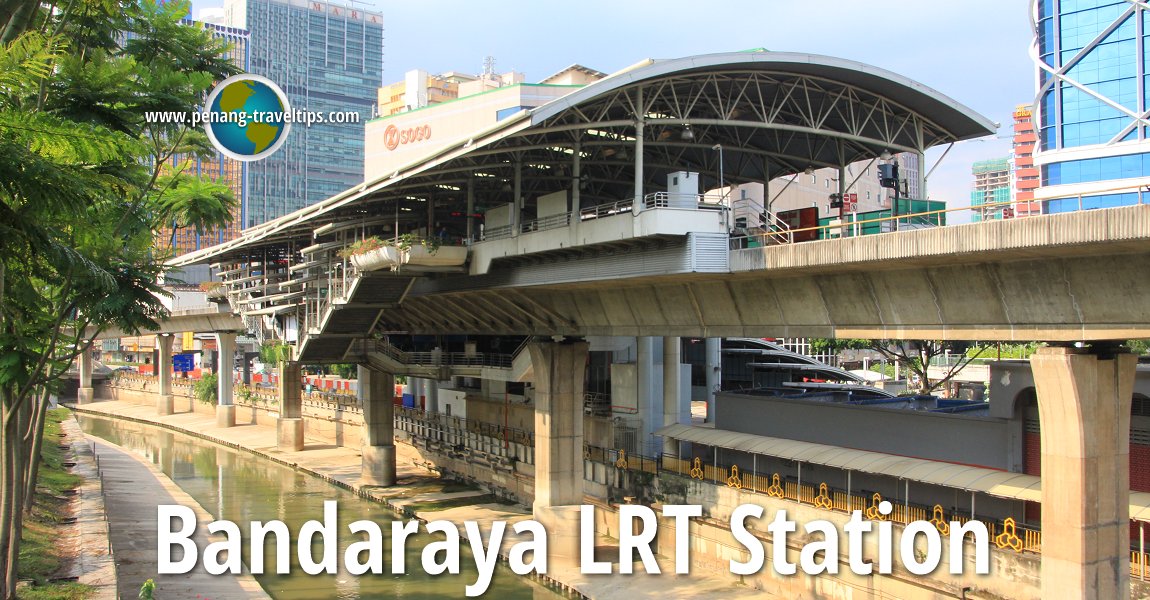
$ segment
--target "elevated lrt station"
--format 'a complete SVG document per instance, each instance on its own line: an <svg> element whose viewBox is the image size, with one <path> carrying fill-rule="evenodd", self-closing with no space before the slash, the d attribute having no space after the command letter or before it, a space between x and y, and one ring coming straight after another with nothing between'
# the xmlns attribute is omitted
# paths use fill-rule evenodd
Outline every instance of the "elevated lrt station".
<svg viewBox="0 0 1150 600"><path fill-rule="evenodd" d="M844 337L1087 342L1087 348L1049 347L1033 360L1043 424L1043 518L1061 526L1044 531L1042 590L1082 590L1082 597L1129 596L1127 439L1130 405L1134 358L1098 341L1150 337L1150 310L1144 302L1115 302L1150 295L1150 213L1138 207L797 243L794 229L766 208L748 221L733 219L729 187L832 166L838 170L839 194L850 188L847 165L987 135L996 131L990 121L934 90L890 72L850 61L806 54L747 52L647 61L455 140L389 173L368 173L365 183L310 207L246 231L240 239L174 259L172 268L209 263L223 285L222 297L257 338L288 341L294 350L281 378L280 441L285 448L303 448L298 375L300 364L359 362L365 424L364 478L385 485L394 482L392 380L398 373L433 381L496 381L528 390L535 412L533 509L551 531L577 531L576 507L584 502L584 399L600 384L633 396L645 441L660 427L689 424L690 383L685 383L682 349L687 338L705 339L708 374L720 371L719 337ZM708 397L718 388L717 375L707 375ZM220 394L225 423L232 395Z"/></svg>

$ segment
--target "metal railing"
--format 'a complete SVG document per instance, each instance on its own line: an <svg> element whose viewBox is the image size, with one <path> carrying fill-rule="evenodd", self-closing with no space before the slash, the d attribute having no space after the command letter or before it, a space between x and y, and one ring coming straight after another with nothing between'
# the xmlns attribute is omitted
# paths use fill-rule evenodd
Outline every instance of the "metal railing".
<svg viewBox="0 0 1150 600"><path fill-rule="evenodd" d="M527 233L562 228L570 224L571 218L571 214L566 212L523 222L521 225L521 233Z"/></svg>
<svg viewBox="0 0 1150 600"><path fill-rule="evenodd" d="M606 448L584 444L584 459L629 471L640 471L653 474L657 473L659 469L659 462L657 458L627 452L621 449Z"/></svg>
<svg viewBox="0 0 1150 600"><path fill-rule="evenodd" d="M409 434L447 442L453 445L467 446L467 440L479 435L487 440L473 440L479 442L480 446L497 444L512 443L533 447L535 438L534 433L526 430L498 425L493 423L439 414L429 414L420 409L396 406L394 414L395 428Z"/></svg>
<svg viewBox="0 0 1150 600"><path fill-rule="evenodd" d="M1132 577L1138 578L1139 580L1144 581L1150 577L1150 553L1136 551L1132 551L1131 554L1130 568Z"/></svg>
<svg viewBox="0 0 1150 600"><path fill-rule="evenodd" d="M767 226L768 232L775 234L772 239L777 243L794 243L794 236L790 224L782 220L774 212L764 212L767 217Z"/></svg>
<svg viewBox="0 0 1150 600"><path fill-rule="evenodd" d="M512 237L514 229L512 225L500 225L502 226L485 227L482 234L481 239L485 241L501 239Z"/></svg>
<svg viewBox="0 0 1150 600"><path fill-rule="evenodd" d="M514 355L486 353L474 353L423 351L407 351L399 348L384 340L375 340L374 350L402 364L421 366L456 366L511 368Z"/></svg>
<svg viewBox="0 0 1150 600"><path fill-rule="evenodd" d="M948 517L944 508L938 505L926 506L895 497L884 497L876 492L859 494L829 486L825 483L811 484L780 477L778 473L762 474L740 470L737 465L703 464L700 459L685 460L663 455L661 465L663 471L714 484L812 506L826 510L850 514L856 510L862 511L867 518L873 520L885 520L904 525L917 521L928 521L939 527L947 526L951 521L966 523L973 519L952 509ZM1039 553L1041 549L1041 531L1016 524L1012 517L1001 521L978 518L986 526L991 542L1001 549L1009 548L1019 552ZM892 513L885 516L878 512L878 506L883 500L891 502Z"/></svg>
<svg viewBox="0 0 1150 600"><path fill-rule="evenodd" d="M771 231L732 238L732 250L750 247L749 240L756 240L760 246L781 243L777 238L784 237L793 241L797 234L815 232L814 241L828 238L854 236L854 232L864 225L879 225L884 232L894 230L896 221L899 228L917 229L942 226L937 218L951 213L968 212L990 221L1000 209L1012 208L1021 203L1040 203L1047 200L1041 199L1030 201L1010 201L998 202L895 215L852 221L843 220L837 223L779 231ZM1137 205L1144 204L1148 186L1122 186L1068 197L1077 198L1079 211L1084 209L1084 202L1093 196L1122 191L1137 195Z"/></svg>
<svg viewBox="0 0 1150 600"><path fill-rule="evenodd" d="M634 203L632 199L628 199L584 208L580 209L580 220L583 221L607 217L622 214L631 214Z"/></svg>
<svg viewBox="0 0 1150 600"><path fill-rule="evenodd" d="M611 399L609 394L598 392L584 392L584 413L596 416L609 416L611 413Z"/></svg>
<svg viewBox="0 0 1150 600"><path fill-rule="evenodd" d="M644 209L667 208L709 209L720 207L721 205L705 203L703 195L697 194L674 194L667 192L657 192L644 195L643 200Z"/></svg>

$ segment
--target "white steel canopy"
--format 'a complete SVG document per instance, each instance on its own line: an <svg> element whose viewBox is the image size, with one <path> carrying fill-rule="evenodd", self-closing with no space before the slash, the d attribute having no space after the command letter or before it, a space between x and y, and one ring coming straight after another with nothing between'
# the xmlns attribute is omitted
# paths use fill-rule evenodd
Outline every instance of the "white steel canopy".
<svg viewBox="0 0 1150 600"><path fill-rule="evenodd" d="M688 170L702 174L704 187L763 181L813 168L844 165L890 152L922 152L935 145L992 134L996 129L987 119L936 91L894 73L852 61L807 54L767 52L736 52L646 62L601 80L543 106L507 118L488 129L471 134L401 168L314 205L248 230L237 240L176 258L173 267L227 258L241 258L274 247L291 254L323 235L323 227L394 214L412 225L465 209L467 188L472 190L475 211L510 202L509 181L517 177L528 206L540 196L579 185L582 206L592 206L634 197L637 185L647 191L661 191L669 172ZM716 147L724 148L726 159L721 162Z"/></svg>

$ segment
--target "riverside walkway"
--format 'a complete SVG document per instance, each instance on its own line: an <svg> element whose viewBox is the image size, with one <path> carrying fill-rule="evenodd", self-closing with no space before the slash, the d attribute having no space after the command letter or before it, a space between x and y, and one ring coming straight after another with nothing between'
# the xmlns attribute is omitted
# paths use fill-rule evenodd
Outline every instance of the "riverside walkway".
<svg viewBox="0 0 1150 600"><path fill-rule="evenodd" d="M201 561L191 572L180 575L157 575L157 522L153 515L157 504L177 504L193 509L201 522L213 520L205 510L152 464L119 447L104 441L90 438L95 455L99 458L100 474L104 482L105 506L109 523L109 536L116 556L117 584L119 598L136 598L145 580L152 579L156 582L155 598L269 598L251 575L213 576L205 571ZM202 529L197 529L194 538L198 546L203 547L211 541Z"/></svg>
<svg viewBox="0 0 1150 600"><path fill-rule="evenodd" d="M447 483L423 465L423 458L408 444L397 444L397 486L385 488L359 486L361 453L357 450L308 439L302 452L287 452L277 449L275 427L254 424L220 429L212 416L187 412L157 417L154 407L119 401L100 401L73 408L77 413L124 419L157 425L231 447L248 451L302 470L424 520L446 519L457 524L462 533L464 521L477 521L485 532L494 519L509 522L506 549L515 541L510 531L510 523L531 518L530 508L488 503L434 510L409 511L405 507L475 496L477 500L490 498L483 490L444 493ZM558 584L585 597L605 600L666 597L712 599L764 597L764 592L739 585L733 580L704 574L675 575L671 557L657 556L663 574L656 576L644 576L641 562L635 563L636 575L620 575L616 564L611 575L583 575L574 567L563 568L553 563L548 575ZM113 544L116 543L117 530L132 532L140 527L138 515L151 513L150 505L173 502L152 493L144 493L130 480L113 476L104 482L109 494L119 493L136 497L135 505L124 510L131 518L120 527L112 514ZM598 560L610 560L618 541L603 536L596 543ZM139 547L148 549L153 567L155 561L154 519L143 519L152 529L151 542L137 542ZM267 597L259 588L248 593L207 593L203 597ZM163 479L167 486L176 487L161 474L152 474L154 468L140 460L138 469ZM99 440L100 464L107 470L105 452L113 446ZM175 498L175 503L194 506L191 498ZM234 581L232 577L211 577L212 581ZM117 557L123 556L117 545Z"/></svg>

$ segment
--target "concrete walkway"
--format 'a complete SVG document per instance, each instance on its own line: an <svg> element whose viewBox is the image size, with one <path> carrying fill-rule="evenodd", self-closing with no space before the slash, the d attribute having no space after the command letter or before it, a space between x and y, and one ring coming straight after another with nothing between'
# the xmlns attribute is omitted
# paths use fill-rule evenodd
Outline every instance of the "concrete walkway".
<svg viewBox="0 0 1150 600"><path fill-rule="evenodd" d="M200 523L214 520L199 504L150 463L119 447L102 440L91 438L103 483L112 545L116 561L119 594L121 598L136 598L144 582L149 578L156 582L155 598L219 599L240 598L269 598L250 574L214 576L205 572L200 561L191 572L181 575L158 575L156 506L162 504L177 504L195 510ZM212 541L199 527L194 537L198 548L202 548Z"/></svg>
<svg viewBox="0 0 1150 600"><path fill-rule="evenodd" d="M61 544L75 549L75 558L68 574L78 578L78 582L94 588L88 600L116 600L118 596L115 564L109 539L109 522L105 519L106 511L100 478L91 443L85 436L74 419L66 419L60 424L72 453L72 457L76 464L71 473L83 477L84 481L77 490L75 509L75 523L64 528L61 534Z"/></svg>
<svg viewBox="0 0 1150 600"><path fill-rule="evenodd" d="M301 452L281 452L276 446L276 429L270 426L245 425L229 428L218 428L213 416L187 412L162 417L155 415L155 407L118 401L99 401L74 408L79 412L116 417L156 424L229 446L252 451L276 461L300 468L397 509L417 502L433 502L476 493L443 493L445 482L423 466L424 459L413 447L402 443L396 444L398 485L388 488L369 487L364 490L359 484L360 452L356 449L333 446L327 442L309 439ZM587 598L609 600L647 598L690 598L719 600L768 597L765 593L739 585L730 579L700 574L673 575L673 560L659 555L662 575L644 575L641 563L636 565L634 575L583 575L575 568L552 567L548 576ZM463 534L463 521L478 521L482 531L490 531L489 523L497 519L509 522L504 551L517 540L511 531L511 523L531 518L530 509L515 505L483 504L414 513L419 518L425 520L445 519L455 522ZM143 493L148 509L137 507L138 514L155 514L151 507L158 502ZM596 548L618 544L615 540L600 536ZM155 544L154 539L148 549L154 565ZM608 556L597 556L605 561Z"/></svg>

